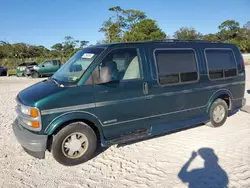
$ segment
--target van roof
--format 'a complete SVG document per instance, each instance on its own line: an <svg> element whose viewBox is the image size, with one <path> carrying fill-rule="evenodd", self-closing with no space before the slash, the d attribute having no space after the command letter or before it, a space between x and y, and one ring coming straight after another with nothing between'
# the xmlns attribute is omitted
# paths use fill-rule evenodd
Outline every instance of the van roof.
<svg viewBox="0 0 250 188"><path fill-rule="evenodd" d="M187 40L171 39L166 39L162 40L150 40L146 41L130 42L116 42L112 43L98 44L93 46L98 47L109 47L113 45L122 44L145 44L162 43L178 43L195 44L222 44L231 45L233 44L224 43L216 41L202 40Z"/></svg>

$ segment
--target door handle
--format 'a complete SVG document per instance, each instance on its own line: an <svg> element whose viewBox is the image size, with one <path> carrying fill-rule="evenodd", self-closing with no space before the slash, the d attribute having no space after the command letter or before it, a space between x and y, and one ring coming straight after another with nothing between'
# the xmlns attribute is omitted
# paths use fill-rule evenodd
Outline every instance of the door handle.
<svg viewBox="0 0 250 188"><path fill-rule="evenodd" d="M143 84L143 94L146 94L144 95L148 94L148 84L149 83L145 82Z"/></svg>

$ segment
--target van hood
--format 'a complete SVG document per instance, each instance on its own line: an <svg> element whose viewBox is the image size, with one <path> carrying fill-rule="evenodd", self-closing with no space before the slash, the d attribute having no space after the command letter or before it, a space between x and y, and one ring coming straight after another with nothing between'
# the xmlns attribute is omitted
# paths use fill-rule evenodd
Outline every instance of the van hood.
<svg viewBox="0 0 250 188"><path fill-rule="evenodd" d="M18 94L17 99L23 104L27 106L35 106L35 102L36 103L45 98L55 93L57 93L62 91L66 88L59 87L50 81L49 80L46 80L39 82L23 90Z"/></svg>

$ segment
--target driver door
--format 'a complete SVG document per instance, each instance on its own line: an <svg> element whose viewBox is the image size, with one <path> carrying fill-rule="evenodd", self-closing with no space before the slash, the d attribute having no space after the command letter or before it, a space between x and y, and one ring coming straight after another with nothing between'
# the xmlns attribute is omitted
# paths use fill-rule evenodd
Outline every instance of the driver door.
<svg viewBox="0 0 250 188"><path fill-rule="evenodd" d="M146 65L141 62L141 58L144 54L140 52L140 50L136 48L119 48L110 51L108 54L98 66L100 76L100 80L94 84L94 92L96 107L96 112L98 117L102 123L105 136L108 140L118 139L125 135L133 134L135 132L141 129L146 130L149 123L147 117L150 116L150 106L147 106L147 100L146 96L148 95L147 88L147 83L144 79L143 71ZM111 72L106 71L109 68Z"/></svg>
<svg viewBox="0 0 250 188"><path fill-rule="evenodd" d="M39 73L42 75L50 75L51 73L54 74L52 73L53 69L53 62L51 61L47 61L45 62L40 66L39 67Z"/></svg>

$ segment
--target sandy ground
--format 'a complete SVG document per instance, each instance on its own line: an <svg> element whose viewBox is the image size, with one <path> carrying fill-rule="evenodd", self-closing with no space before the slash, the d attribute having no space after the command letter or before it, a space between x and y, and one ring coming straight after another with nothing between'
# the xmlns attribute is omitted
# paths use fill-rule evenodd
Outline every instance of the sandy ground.
<svg viewBox="0 0 250 188"><path fill-rule="evenodd" d="M250 54L243 54L244 61L246 65L250 65Z"/></svg>
<svg viewBox="0 0 250 188"><path fill-rule="evenodd" d="M6 188L11 187L11 188L48 187L52 188L57 187L69 188L92 187L113 187L118 188L129 187L138 187L143 188L151 187L177 188L188 187L189 183L191 188L221 187L218 182L223 183L229 187L242 188L250 188L250 114L240 112L229 118L224 126L219 128L212 128L205 126L195 128L122 147L112 146L95 158L84 164L72 167L66 167L59 164L53 159L50 153L46 152L46 160L38 160L26 154L17 142L12 132L11 124L16 116L14 111L15 103L15 97L19 91L38 81L33 79L10 77L0 77L0 183L0 187ZM193 151L197 151L202 148L199 155L189 162L191 156ZM246 93L247 103L250 104L250 96ZM248 78L246 89L250 88L250 79ZM188 161L190 165L181 171L182 168ZM247 66L247 73L250 73L250 66ZM210 149L214 149L214 153Z"/></svg>

